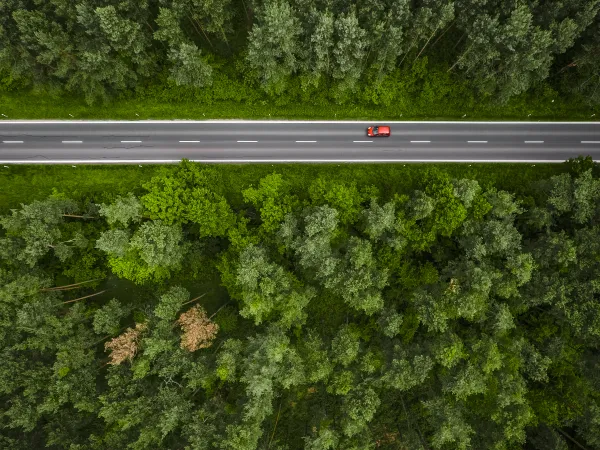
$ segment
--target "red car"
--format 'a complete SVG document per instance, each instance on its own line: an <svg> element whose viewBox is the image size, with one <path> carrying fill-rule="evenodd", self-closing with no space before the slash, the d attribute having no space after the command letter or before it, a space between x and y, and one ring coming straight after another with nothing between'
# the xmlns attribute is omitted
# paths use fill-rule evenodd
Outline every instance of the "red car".
<svg viewBox="0 0 600 450"><path fill-rule="evenodd" d="M388 137L391 135L391 131L389 126L373 126L367 128L367 135L370 137Z"/></svg>

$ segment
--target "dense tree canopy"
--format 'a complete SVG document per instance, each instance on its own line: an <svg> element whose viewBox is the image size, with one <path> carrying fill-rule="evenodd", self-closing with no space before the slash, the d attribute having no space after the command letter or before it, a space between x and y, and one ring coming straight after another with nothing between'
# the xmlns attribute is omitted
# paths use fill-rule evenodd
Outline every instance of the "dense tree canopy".
<svg viewBox="0 0 600 450"><path fill-rule="evenodd" d="M277 98L311 100L311 93L327 91L329 100L340 102L359 101L386 102L384 91L412 92L411 82L399 81L398 70L424 72L428 61L435 69L422 95L443 97L464 80L474 93L503 103L546 80L562 92L598 105L600 97L598 62L600 35L600 0L570 0L559 2L538 2L461 0L371 0L367 2L307 0L249 0L238 2L227 0L144 0L140 2L88 0L71 3L62 1L6 0L0 4L0 90L33 87L72 92L92 103L128 92L141 92L148 82L204 90L210 89L216 78L227 87L232 79Z"/></svg>
<svg viewBox="0 0 600 450"><path fill-rule="evenodd" d="M153 178L127 195L71 199L58 191L1 215L0 254L0 447L8 449L52 448L87 449L405 449L600 449L600 284L600 182L597 169L582 159L567 171L513 193L473 179L453 177L432 166L411 190L380 189L345 179L319 177L300 184L275 171L244 186L224 187L217 169L184 162L177 168L158 170Z"/></svg>

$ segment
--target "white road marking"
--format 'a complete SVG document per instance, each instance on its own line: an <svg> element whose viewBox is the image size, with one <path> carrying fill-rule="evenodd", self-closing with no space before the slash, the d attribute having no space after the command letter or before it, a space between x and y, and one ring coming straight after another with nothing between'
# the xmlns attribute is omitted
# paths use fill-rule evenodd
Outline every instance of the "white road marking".
<svg viewBox="0 0 600 450"><path fill-rule="evenodd" d="M121 141L121 143L140 143L143 141L139 140L124 140L126 141Z"/></svg>
<svg viewBox="0 0 600 450"><path fill-rule="evenodd" d="M335 159L303 159L299 160L289 159L191 159L192 162L213 163L392 163L396 162L409 163L518 163L564 163L566 159L544 160L464 160L440 159L427 159L423 160L409 159L359 159L355 160ZM172 160L147 160L93 159L88 160L0 160L0 164L137 164L141 163L154 164L181 163L180 159Z"/></svg>
<svg viewBox="0 0 600 450"><path fill-rule="evenodd" d="M428 141L429 140L425 141L409 141L412 143L429 143L432 141Z"/></svg>
<svg viewBox="0 0 600 450"><path fill-rule="evenodd" d="M543 142L545 141L526 141L528 140L524 141L524 143L529 144L545 143Z"/></svg>
<svg viewBox="0 0 600 450"><path fill-rule="evenodd" d="M79 144L83 142L84 141L62 141L63 144Z"/></svg>
<svg viewBox="0 0 600 450"><path fill-rule="evenodd" d="M315 143L318 141L294 141L297 143Z"/></svg>
<svg viewBox="0 0 600 450"><path fill-rule="evenodd" d="M469 143L488 143L488 141L466 141Z"/></svg>
<svg viewBox="0 0 600 450"><path fill-rule="evenodd" d="M25 142L23 141L3 141L3 143L8 144L21 144Z"/></svg>
<svg viewBox="0 0 600 450"><path fill-rule="evenodd" d="M600 144L600 141L581 141L582 144Z"/></svg>
<svg viewBox="0 0 600 450"><path fill-rule="evenodd" d="M200 143L200 141L198 140L182 140L184 141L179 141L179 143Z"/></svg>
<svg viewBox="0 0 600 450"><path fill-rule="evenodd" d="M251 140L239 140L236 142L241 143L256 143L259 141Z"/></svg>
<svg viewBox="0 0 600 450"><path fill-rule="evenodd" d="M352 141L355 143L371 143L374 141L367 141L357 140Z"/></svg>
<svg viewBox="0 0 600 450"><path fill-rule="evenodd" d="M1 120L0 123L15 124L35 124L78 123L82 124L99 123L132 124L182 123L198 124L207 123L267 123L271 124L276 123L337 123L371 124L373 122L361 121L346 121L338 120L330 121L274 120L243 120L245 119L193 120L179 119L177 120L129 120L131 121L98 120ZM414 121L391 121L387 122L401 124L405 123L412 124L418 123L425 124L490 124L500 126L508 124L538 124L545 125L568 124L600 125L598 121L575 122L565 121L549 122L527 121L422 121Z"/></svg>

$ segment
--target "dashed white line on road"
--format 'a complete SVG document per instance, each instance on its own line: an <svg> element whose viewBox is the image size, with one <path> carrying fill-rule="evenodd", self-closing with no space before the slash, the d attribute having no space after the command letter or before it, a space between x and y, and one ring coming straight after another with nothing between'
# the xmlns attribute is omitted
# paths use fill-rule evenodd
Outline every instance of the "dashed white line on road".
<svg viewBox="0 0 600 450"><path fill-rule="evenodd" d="M259 141L251 140L239 140L236 142L241 143L256 143Z"/></svg>
<svg viewBox="0 0 600 450"><path fill-rule="evenodd" d="M3 143L8 144L21 144L25 142L23 141L3 141Z"/></svg>
<svg viewBox="0 0 600 450"><path fill-rule="evenodd" d="M304 124L309 123L333 123L337 124L341 123L360 124L369 124L372 122L335 120L328 121L320 120L316 121L296 120L245 120L235 119L213 120L186 120L184 119L180 120L75 120L2 120L2 123L13 124L49 124L64 123L87 124L104 124L108 123L146 125L169 123L203 124L224 123L228 124L235 123L258 123L277 124L300 123ZM567 121L548 122L528 121L456 121L427 121L427 123L436 124L473 124L478 125L483 124L487 124L501 127L507 124L512 124L521 125L526 124L545 125L554 127L557 124L562 124L571 125L575 124L582 125L598 125L598 121L581 121L577 122ZM414 121L391 121L387 123L414 124L423 124L422 120Z"/></svg>
<svg viewBox="0 0 600 450"><path fill-rule="evenodd" d="M297 143L315 143L318 141L304 141L300 140L302 141L294 141Z"/></svg>
<svg viewBox="0 0 600 450"><path fill-rule="evenodd" d="M469 143L486 143L489 141L466 141Z"/></svg>
<svg viewBox="0 0 600 450"><path fill-rule="evenodd" d="M179 141L179 143L198 143L201 141L197 140L182 140L184 141Z"/></svg>
<svg viewBox="0 0 600 450"><path fill-rule="evenodd" d="M581 141L582 144L600 144L600 141Z"/></svg>
<svg viewBox="0 0 600 450"><path fill-rule="evenodd" d="M424 140L422 141L409 141L412 143L429 143L432 141L426 140L426 141Z"/></svg>
<svg viewBox="0 0 600 450"><path fill-rule="evenodd" d="M84 141L62 141L63 144L79 144L83 142Z"/></svg>
<svg viewBox="0 0 600 450"><path fill-rule="evenodd" d="M545 143L543 142L545 141L526 141L528 140L524 141L524 143L529 144Z"/></svg>
<svg viewBox="0 0 600 450"><path fill-rule="evenodd" d="M124 140L126 141L121 141L121 143L140 143L143 141L137 140Z"/></svg>
<svg viewBox="0 0 600 450"><path fill-rule="evenodd" d="M444 159L426 159L422 160L406 159L359 159L353 160L339 159L233 159L189 159L193 162L212 163L346 163L350 164L355 163L452 163L558 163L564 163L565 159L541 160L528 160L510 159L492 160ZM134 160L112 159L64 160L36 160L29 159L25 160L0 160L0 164L71 164L75 163L80 164L137 164L141 163L154 164L181 163L181 159L163 160Z"/></svg>
<svg viewBox="0 0 600 450"><path fill-rule="evenodd" d="M361 141L356 140L352 142L356 143L371 143L374 141L362 141Z"/></svg>

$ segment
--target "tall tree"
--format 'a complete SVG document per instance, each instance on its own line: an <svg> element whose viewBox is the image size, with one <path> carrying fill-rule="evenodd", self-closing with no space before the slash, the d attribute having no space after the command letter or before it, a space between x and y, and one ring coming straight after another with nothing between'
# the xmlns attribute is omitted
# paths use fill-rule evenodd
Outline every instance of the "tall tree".
<svg viewBox="0 0 600 450"><path fill-rule="evenodd" d="M334 25L335 21L333 13L329 10L321 11L314 8L311 8L307 23L303 29L302 39L306 46L305 54L302 55L301 67L303 72L301 75L304 89L310 86L319 87L322 83L322 81L331 75L333 66L334 30Z"/></svg>
<svg viewBox="0 0 600 450"><path fill-rule="evenodd" d="M51 251L62 261L71 257L73 253L73 247L80 248L86 248L88 242L80 227L70 228L65 225L65 215L71 215L78 210L77 204L71 200L59 197L51 197L43 201L35 201L28 205L22 205L21 210L12 210L11 215L0 217L0 223L7 232L7 237L1 239L2 249L0 254L25 263L33 268L41 258Z"/></svg>
<svg viewBox="0 0 600 450"><path fill-rule="evenodd" d="M102 204L97 205L99 208L99 213L106 218L107 222L111 225L118 223L122 224L124 226L128 226L130 221L134 223L140 221L142 217L142 206L140 201L131 192L125 197L118 196L113 204L108 205Z"/></svg>
<svg viewBox="0 0 600 450"><path fill-rule="evenodd" d="M150 212L151 218L159 219L167 224L178 223L185 224L190 222L195 223L199 226L199 233L203 236L225 236L227 232L234 224L236 219L226 199L222 193L222 181L217 172L210 168L202 168L191 164L185 161L172 173L166 172L152 178L144 187L148 192L141 199L144 208Z"/></svg>
<svg viewBox="0 0 600 450"><path fill-rule="evenodd" d="M285 88L289 77L298 69L299 63L297 57L299 50L299 43L298 38L301 33L300 23L289 4L286 0L268 0L261 5L256 13L256 21L250 34L246 60L252 70L256 72L265 91L274 94L281 94Z"/></svg>
<svg viewBox="0 0 600 450"><path fill-rule="evenodd" d="M599 8L598 2L568 2L555 8L544 8L536 5L514 4L505 4L497 9L490 5L461 0L456 2L466 13L459 18L468 36L462 53L452 67L459 66L473 79L476 86L482 93L504 102L513 96L524 92L535 83L547 77L555 54L563 52L573 44L575 36L579 35L592 21Z"/></svg>
<svg viewBox="0 0 600 450"><path fill-rule="evenodd" d="M184 12L189 11L185 5L175 5L171 8L160 8L158 16L156 20L159 26L158 30L154 32L154 38L165 42L169 45L169 50L167 56L172 65L170 69L170 80L181 86L203 87L212 85L212 68L202 55L200 50L196 45L184 32L181 25L184 16Z"/></svg>
<svg viewBox="0 0 600 450"><path fill-rule="evenodd" d="M596 20L586 31L584 35L587 38L582 40L581 46L576 51L571 62L564 67L558 72L562 74L561 86L565 92L570 92L580 95L583 100L592 105L596 105L600 103L600 70L596 62L600 56L600 21Z"/></svg>
<svg viewBox="0 0 600 450"><path fill-rule="evenodd" d="M359 24L355 8L351 7L350 11L342 14L336 18L335 27L336 44L333 50L333 54L335 62L332 75L334 79L340 80L335 95L339 100L343 100L349 91L353 91L356 87L356 85L363 72L366 55L366 48L368 44L366 32Z"/></svg>
<svg viewBox="0 0 600 450"><path fill-rule="evenodd" d="M255 324L259 324L266 319L279 323L283 328L288 328L293 325L300 326L305 322L307 315L304 310L309 302L316 294L313 288L305 287L292 275L276 264L270 263L264 250L255 246L250 246L241 253L236 276L236 287L232 286L232 294L244 301L239 313L245 317L254 319ZM279 319L274 321L273 312L279 313Z"/></svg>

